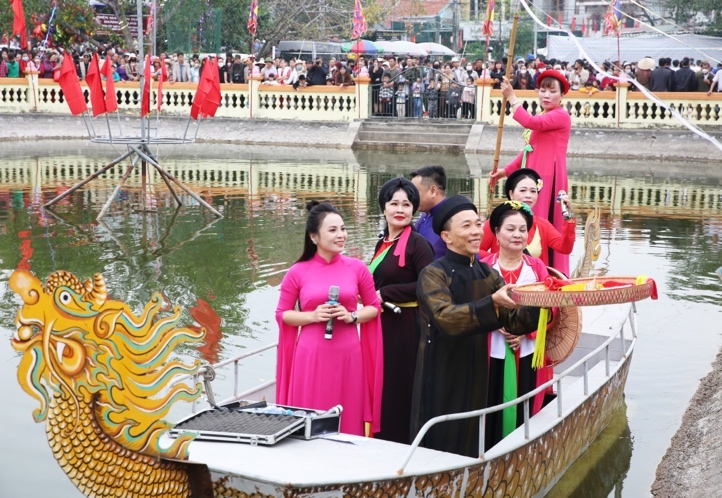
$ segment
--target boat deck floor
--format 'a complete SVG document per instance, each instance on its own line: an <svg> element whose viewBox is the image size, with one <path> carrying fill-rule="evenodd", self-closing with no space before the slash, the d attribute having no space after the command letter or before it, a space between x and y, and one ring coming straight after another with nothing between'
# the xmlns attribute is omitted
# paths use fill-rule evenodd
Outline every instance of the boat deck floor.
<svg viewBox="0 0 722 498"><path fill-rule="evenodd" d="M270 483L304 487L332 482L343 483L354 483L398 478L398 470L410 446L379 440L347 435L342 436L352 442L344 442L322 438L310 440L287 438L271 446L205 441L192 441L188 460L207 464L213 471L242 476L247 479ZM425 474L477 464L479 460L424 448L418 448L404 474Z"/></svg>
<svg viewBox="0 0 722 498"><path fill-rule="evenodd" d="M189 444L189 460L206 464L212 471L241 478L245 481L259 482L277 486L308 487L332 482L337 483L377 482L398 477L397 472L410 446L373 439L343 435L349 442L326 439L307 440L287 438L271 446L195 440ZM593 350L621 326L629 312L629 305L591 307L584 309L584 331L576 352L555 370L560 373ZM480 464L478 459L422 448L418 448L405 470L404 475L423 475ZM578 368L562 385L564 396L564 418L587 397L583 394L582 369ZM530 420L533 438L555 426L560 420L555 403L551 403ZM489 460L528 442L523 435L521 426L484 456ZM605 370L603 351L594 356L588 367L591 392L608 380ZM621 358L621 341L613 341L620 353L611 355L610 366L613 373Z"/></svg>

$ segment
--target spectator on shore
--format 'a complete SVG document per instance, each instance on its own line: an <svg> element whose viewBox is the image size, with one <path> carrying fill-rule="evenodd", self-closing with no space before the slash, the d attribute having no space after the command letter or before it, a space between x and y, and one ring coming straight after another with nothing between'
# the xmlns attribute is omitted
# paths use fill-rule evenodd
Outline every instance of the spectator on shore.
<svg viewBox="0 0 722 498"><path fill-rule="evenodd" d="M711 96L713 91L722 92L722 69L718 63L718 68L715 74L709 89L706 96Z"/></svg>
<svg viewBox="0 0 722 498"><path fill-rule="evenodd" d="M278 73L273 63L273 59L267 59L263 62L265 62L265 67L260 71L263 77L263 81L266 82L272 79L270 75L273 75L273 79L276 80L278 75Z"/></svg>
<svg viewBox="0 0 722 498"><path fill-rule="evenodd" d="M501 60L496 60L490 73L490 78L494 79L495 81L493 88L496 89L500 89L500 87L502 80L505 75L503 64Z"/></svg>
<svg viewBox="0 0 722 498"><path fill-rule="evenodd" d="M388 64L384 68L384 74L389 75L389 79L393 82L397 79L398 75L401 73L401 69L398 67L397 62L395 58L391 58L383 64Z"/></svg>
<svg viewBox="0 0 722 498"><path fill-rule="evenodd" d="M577 59L574 64L573 69L570 74L569 79L570 86L572 90L578 90L583 87L589 79L590 75L589 71L584 67L584 63L581 59Z"/></svg>
<svg viewBox="0 0 722 498"><path fill-rule="evenodd" d="M522 66L517 72L512 81L512 87L517 90L534 90L535 88L534 78L529 72L528 68L526 66Z"/></svg>
<svg viewBox="0 0 722 498"><path fill-rule="evenodd" d="M8 64L7 66L8 58L8 48L3 47L0 53L0 78L5 78L8 74Z"/></svg>
<svg viewBox="0 0 722 498"><path fill-rule="evenodd" d="M297 81L293 83L293 88L296 90L307 87L307 82L306 75L304 74L299 74L298 77Z"/></svg>
<svg viewBox="0 0 722 498"><path fill-rule="evenodd" d="M334 82L335 86L342 87L347 87L354 86L354 82L352 77L347 67L342 65L338 69L336 73L334 78Z"/></svg>
<svg viewBox="0 0 722 498"><path fill-rule="evenodd" d="M189 65L185 61L185 57L183 53L179 52L175 55L177 56L176 61L173 65L172 71L172 75L173 81L182 83L185 82L191 82L192 80Z"/></svg>
<svg viewBox="0 0 722 498"><path fill-rule="evenodd" d="M20 78L20 67L19 63L16 59L16 53L12 51L8 53L8 59L6 63L8 68L7 78Z"/></svg>
<svg viewBox="0 0 722 498"><path fill-rule="evenodd" d="M647 89L650 89L650 82L652 73L655 66L655 63L653 59L649 57L645 57L638 62L636 70L634 74L635 78L639 84L643 86Z"/></svg>
<svg viewBox="0 0 722 498"><path fill-rule="evenodd" d="M673 71L669 66L672 60L668 58L659 58L659 66L653 70L650 79L650 90L653 92L668 92L674 90L674 86Z"/></svg>
<svg viewBox="0 0 722 498"><path fill-rule="evenodd" d="M81 60L77 66L77 73L80 80L83 81L85 80L89 68L90 60L90 54L84 53Z"/></svg>
<svg viewBox="0 0 722 498"><path fill-rule="evenodd" d="M328 72L323 66L323 61L321 58L317 58L314 64L309 61L307 68L307 81L309 86L325 85L328 73Z"/></svg>
<svg viewBox="0 0 722 498"><path fill-rule="evenodd" d="M695 73L689 68L690 60L685 56L680 63L680 67L674 74L673 78L675 91L680 92L693 92L697 90L697 81Z"/></svg>
<svg viewBox="0 0 722 498"><path fill-rule="evenodd" d="M697 92L707 92L711 87L712 80L714 76L710 70L710 64L706 61L701 61L699 65L700 67L699 71L697 71L695 75L697 82Z"/></svg>

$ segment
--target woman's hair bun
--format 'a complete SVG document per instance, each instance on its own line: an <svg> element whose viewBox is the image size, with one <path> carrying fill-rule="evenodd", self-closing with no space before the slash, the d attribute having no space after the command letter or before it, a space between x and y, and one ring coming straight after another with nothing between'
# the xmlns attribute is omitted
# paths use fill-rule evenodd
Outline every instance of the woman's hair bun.
<svg viewBox="0 0 722 498"><path fill-rule="evenodd" d="M316 200L310 200L306 205L306 207L307 211L311 211L312 208L320 204L320 202Z"/></svg>

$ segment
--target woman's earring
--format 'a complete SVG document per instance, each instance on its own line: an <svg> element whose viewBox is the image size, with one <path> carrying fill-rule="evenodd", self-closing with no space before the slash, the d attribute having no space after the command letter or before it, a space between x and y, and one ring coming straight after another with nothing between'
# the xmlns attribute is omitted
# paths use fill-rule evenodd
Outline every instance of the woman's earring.
<svg viewBox="0 0 722 498"><path fill-rule="evenodd" d="M317 241L313 239L312 238L312 243L315 245L317 245Z"/></svg>

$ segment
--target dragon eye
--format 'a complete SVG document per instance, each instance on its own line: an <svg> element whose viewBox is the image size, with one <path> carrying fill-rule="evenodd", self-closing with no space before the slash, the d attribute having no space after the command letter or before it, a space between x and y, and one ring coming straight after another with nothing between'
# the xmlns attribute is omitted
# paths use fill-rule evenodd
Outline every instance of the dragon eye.
<svg viewBox="0 0 722 498"><path fill-rule="evenodd" d="M67 291L62 291L59 295L59 299L62 304L67 305L71 303L72 298L69 292Z"/></svg>

